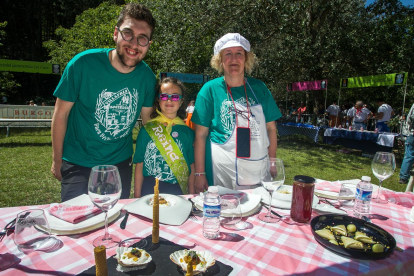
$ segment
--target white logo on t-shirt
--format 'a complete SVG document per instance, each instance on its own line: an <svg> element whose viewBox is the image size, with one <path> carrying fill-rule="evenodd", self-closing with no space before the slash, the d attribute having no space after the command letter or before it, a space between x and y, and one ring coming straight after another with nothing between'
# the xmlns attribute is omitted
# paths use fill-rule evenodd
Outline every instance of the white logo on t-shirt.
<svg viewBox="0 0 414 276"><path fill-rule="evenodd" d="M144 165L147 172L150 175L156 176L157 175L161 175L161 181L170 181L176 178L175 177L165 160L155 145L155 144L152 140L147 144L144 156ZM179 148L181 152L183 152L183 148L182 144L180 140L176 140L176 143Z"/></svg>
<svg viewBox="0 0 414 276"><path fill-rule="evenodd" d="M95 126L95 129L103 140L110 140L124 137L130 133L131 126L134 127L133 121L135 120L136 116L139 95L135 88L132 94L127 87L117 92L110 92L106 90L102 91L97 100L96 106L95 117L98 122Z"/></svg>

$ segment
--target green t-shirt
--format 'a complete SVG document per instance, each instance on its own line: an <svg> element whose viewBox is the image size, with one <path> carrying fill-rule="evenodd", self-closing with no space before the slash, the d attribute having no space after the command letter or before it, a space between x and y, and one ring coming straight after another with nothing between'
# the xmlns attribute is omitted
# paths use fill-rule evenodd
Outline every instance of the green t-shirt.
<svg viewBox="0 0 414 276"><path fill-rule="evenodd" d="M161 172L162 176L161 181L170 182L168 183L178 184L178 183L173 173L144 127L142 127L138 135L136 143L136 149L133 160L134 163L143 163L143 176L158 176ZM171 135L173 139L182 153L188 165L189 172L191 172L190 165L194 163L194 150L193 146L194 138L194 131L187 126L181 125L174 125L172 128Z"/></svg>
<svg viewBox="0 0 414 276"><path fill-rule="evenodd" d="M91 49L76 55L68 64L53 95L60 99L74 103L69 115L67 129L63 147L63 159L69 162L86 167L91 167L102 164L116 164L123 161L132 156L133 152L133 146L132 131L140 114L142 107L152 107L154 99L156 79L152 71L146 63L141 61L132 72L125 74L118 72L110 63L108 55L112 49Z"/></svg>
<svg viewBox="0 0 414 276"><path fill-rule="evenodd" d="M195 123L210 128L210 134L212 142L221 144L228 140L233 131L235 123L235 115L232 100L227 91L227 87L223 77L221 77L210 81L203 86L197 96L193 115L191 120ZM254 78L247 77L246 90L249 103L250 106L261 104L262 106L266 122L270 122L278 119L282 116L280 111L270 92L264 83ZM232 95L235 102L246 106L246 95L244 86L231 88ZM252 88L254 95L250 88Z"/></svg>

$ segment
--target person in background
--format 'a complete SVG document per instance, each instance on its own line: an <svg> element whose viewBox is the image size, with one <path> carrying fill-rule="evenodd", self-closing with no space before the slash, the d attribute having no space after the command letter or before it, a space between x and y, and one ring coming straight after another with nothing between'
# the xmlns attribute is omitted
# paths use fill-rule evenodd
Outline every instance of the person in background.
<svg viewBox="0 0 414 276"><path fill-rule="evenodd" d="M345 104L344 103L341 107L340 120L340 124L341 122L342 127L346 127L347 119L348 110Z"/></svg>
<svg viewBox="0 0 414 276"><path fill-rule="evenodd" d="M162 80L158 90L154 111L151 115L151 119L147 123L140 131L137 138L137 147L134 156L133 162L136 163L135 174L134 197L140 197L154 193L155 177L159 177L159 189L160 193L164 193L178 195L189 194L194 194L194 150L193 146L194 138L194 131L187 126L183 121L185 117L185 112L183 102L183 97L185 97L185 87L182 82L174 78L167 77Z"/></svg>
<svg viewBox="0 0 414 276"><path fill-rule="evenodd" d="M296 113L297 107L296 109L295 104L296 103L292 102L291 106L288 107L288 115L292 115L295 111Z"/></svg>
<svg viewBox="0 0 414 276"><path fill-rule="evenodd" d="M377 102L378 106L379 106L378 111L375 117L377 120L376 129L377 127L379 132L390 132L390 130L387 124L387 123L394 114L394 112L391 106L385 103L384 99L382 98L378 98Z"/></svg>
<svg viewBox="0 0 414 276"><path fill-rule="evenodd" d="M29 105L32 106L37 106L32 99L31 101L30 99Z"/></svg>
<svg viewBox="0 0 414 276"><path fill-rule="evenodd" d="M4 96L2 98L2 104L8 104L7 98L8 97Z"/></svg>
<svg viewBox="0 0 414 276"><path fill-rule="evenodd" d="M229 33L218 39L214 47L214 55L211 60L212 67L225 76L206 82L198 94L192 121L196 124L195 153L195 193L204 192L211 185L222 186L233 189L242 189L259 184L266 170L268 157L276 157L277 139L275 120L280 118L281 114L270 92L264 83L251 77L246 77L245 73L250 74L256 62L256 57L251 50L249 41L238 33Z"/></svg>
<svg viewBox="0 0 414 276"><path fill-rule="evenodd" d="M327 109L325 114L328 115L329 115L330 121L330 127L335 127L339 126L339 120L340 108L337 104L337 102L335 99L330 106Z"/></svg>
<svg viewBox="0 0 414 276"><path fill-rule="evenodd" d="M414 104L413 104L407 116L406 123L408 127L409 133L409 134L405 142L405 152L399 176L399 183L402 184L407 184L409 180L410 176L410 170L411 170L414 163L414 139L413 135L414 129Z"/></svg>
<svg viewBox="0 0 414 276"><path fill-rule="evenodd" d="M193 100L191 100L187 108L186 109L186 120L185 120L187 127L188 125L191 129L195 130L195 125L191 120L194 110L195 101Z"/></svg>
<svg viewBox="0 0 414 276"><path fill-rule="evenodd" d="M42 102L42 106L47 106L46 103L47 102Z"/></svg>
<svg viewBox="0 0 414 276"><path fill-rule="evenodd" d="M363 102L361 101L357 101L353 109L351 109L348 113L349 118L350 118L349 122L352 123L352 127L357 130L360 130L361 128L366 129L366 125L372 114L367 108L363 107Z"/></svg>
<svg viewBox="0 0 414 276"><path fill-rule="evenodd" d="M302 115L303 114L306 112L306 107L304 102L302 101L300 102L300 106L294 113L293 111L293 115L298 115L297 120L297 122L303 122Z"/></svg>
<svg viewBox="0 0 414 276"><path fill-rule="evenodd" d="M156 81L155 75L149 67L143 60L147 53L152 42L152 37L155 26L155 20L147 7L136 3L129 3L121 10L117 23L114 28L113 39L116 45L116 49L93 49L85 51L75 56L68 64L54 93L57 98L52 123L52 137L53 159L51 170L52 174L61 182L61 200L65 201L83 194L88 193L88 179L92 167L103 164L117 166L122 182L122 190L121 199L129 198L131 188L133 144L132 131L140 114L145 125L152 112Z"/></svg>

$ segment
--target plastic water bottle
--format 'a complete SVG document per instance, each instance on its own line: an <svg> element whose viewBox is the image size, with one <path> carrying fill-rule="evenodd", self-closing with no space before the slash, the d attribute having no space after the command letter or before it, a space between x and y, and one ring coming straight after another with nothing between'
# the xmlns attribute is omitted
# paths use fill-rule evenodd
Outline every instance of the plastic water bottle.
<svg viewBox="0 0 414 276"><path fill-rule="evenodd" d="M214 239L218 238L220 231L220 225L221 203L221 199L218 193L218 186L210 186L207 193L204 198L203 217L203 236L208 239Z"/></svg>
<svg viewBox="0 0 414 276"><path fill-rule="evenodd" d="M370 212L370 206L372 195L373 187L371 183L370 184L371 178L367 176L362 176L361 180L357 185L356 190L355 203L353 212L355 217L360 218L364 216L368 216Z"/></svg>

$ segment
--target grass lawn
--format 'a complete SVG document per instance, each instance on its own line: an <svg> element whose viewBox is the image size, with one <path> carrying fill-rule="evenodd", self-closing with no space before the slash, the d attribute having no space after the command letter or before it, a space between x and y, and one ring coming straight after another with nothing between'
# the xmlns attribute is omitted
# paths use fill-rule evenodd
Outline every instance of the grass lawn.
<svg viewBox="0 0 414 276"><path fill-rule="evenodd" d="M11 128L10 137L6 137L6 128L0 128L0 207L6 207L32 205L46 204L60 201L60 183L54 178L50 172L52 153L50 133L50 128ZM359 178L364 175L371 176L373 184L378 184L378 180L373 175L371 169L371 158L361 157L361 152L354 152L347 154L337 152L339 147L322 144L315 144L309 140L298 137L279 138L277 156L284 160L286 175L286 184L292 184L294 175L308 175L313 177L332 181ZM388 179L384 181L383 186L396 191L404 191L406 186L398 183L398 175L401 164L398 153L394 152L397 159L397 168L395 173ZM135 139L139 130L134 130ZM131 189L131 198L134 194Z"/></svg>

